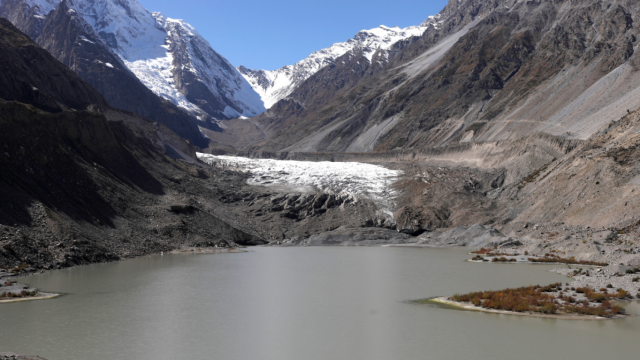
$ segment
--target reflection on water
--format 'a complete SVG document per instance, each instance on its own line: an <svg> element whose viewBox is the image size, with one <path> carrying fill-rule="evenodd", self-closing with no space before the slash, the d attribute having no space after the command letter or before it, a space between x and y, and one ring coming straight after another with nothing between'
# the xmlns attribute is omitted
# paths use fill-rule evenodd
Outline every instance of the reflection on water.
<svg viewBox="0 0 640 360"><path fill-rule="evenodd" d="M585 321L567 321L456 311L405 303L406 300L481 290L568 281L564 277L547 272L554 266L466 263L467 251L459 249L436 249L315 247L311 248L255 248L249 253L206 255L164 255L70 269L29 277L23 280L41 289L67 294L53 300L0 305L0 350L35 354L54 360L73 359L208 359L279 360L350 359L537 359L541 358L600 359L611 356L635 358L640 325L640 318L601 322ZM626 306L631 312L640 313L638 303Z"/></svg>

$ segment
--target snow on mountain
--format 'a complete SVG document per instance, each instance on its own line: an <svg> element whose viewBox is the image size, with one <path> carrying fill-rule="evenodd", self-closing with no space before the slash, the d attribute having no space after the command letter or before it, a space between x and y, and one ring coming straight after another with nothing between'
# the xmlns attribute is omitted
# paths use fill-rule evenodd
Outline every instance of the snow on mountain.
<svg viewBox="0 0 640 360"><path fill-rule="evenodd" d="M167 18L159 13L152 13L147 10L136 0L67 0L68 7L78 13L100 36L103 40L122 60L125 65L154 93L195 114L221 119L243 116L254 116L265 110L259 95L254 91L251 86L227 60L212 49L209 43L191 26L184 21ZM44 15L58 6L60 0L26 0L31 7L37 7L36 13Z"/></svg>
<svg viewBox="0 0 640 360"><path fill-rule="evenodd" d="M273 71L247 69L243 66L237 67L239 71L261 97L265 107L269 108L280 100L285 98L294 91L297 86L324 67L331 64L339 57L353 50L362 50L366 58L370 61L377 50L389 50L397 42L413 36L420 36L430 27L438 28L441 15L430 16L430 17L420 25L405 28L381 26L370 30L362 30L351 39L345 42L335 44L327 48L315 52L305 59L293 65L289 65Z"/></svg>

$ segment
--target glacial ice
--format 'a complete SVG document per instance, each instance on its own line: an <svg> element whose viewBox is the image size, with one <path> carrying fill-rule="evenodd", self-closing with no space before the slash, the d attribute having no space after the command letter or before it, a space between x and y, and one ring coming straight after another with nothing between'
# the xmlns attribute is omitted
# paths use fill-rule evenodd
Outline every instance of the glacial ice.
<svg viewBox="0 0 640 360"><path fill-rule="evenodd" d="M319 162L264 159L253 159L241 157L225 156L219 156L201 153L196 153L199 159L212 166L245 172L250 176L246 183L251 185L284 188L296 191L324 192L331 194L348 194L356 197L366 197L382 204L386 203L394 197L395 192L391 186L403 172L389 169L381 166L355 162L331 162L327 161Z"/></svg>

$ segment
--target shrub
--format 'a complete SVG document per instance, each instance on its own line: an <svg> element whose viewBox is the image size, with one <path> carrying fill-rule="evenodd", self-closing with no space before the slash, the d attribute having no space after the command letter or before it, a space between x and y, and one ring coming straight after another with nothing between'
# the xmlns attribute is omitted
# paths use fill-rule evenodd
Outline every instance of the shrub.
<svg viewBox="0 0 640 360"><path fill-rule="evenodd" d="M636 277L632 279L632 282L638 282L640 279L640 277Z"/></svg>
<svg viewBox="0 0 640 360"><path fill-rule="evenodd" d="M613 285L611 284L607 284L606 287L609 288L613 288Z"/></svg>
<svg viewBox="0 0 640 360"><path fill-rule="evenodd" d="M613 305L610 310L612 314L624 314L626 310L618 305Z"/></svg>
<svg viewBox="0 0 640 360"><path fill-rule="evenodd" d="M632 298L630 294L626 291L622 289L618 289L617 294L617 298L620 299Z"/></svg>
<svg viewBox="0 0 640 360"><path fill-rule="evenodd" d="M590 293L586 295L588 299L592 302L597 302L601 303L605 301L607 297L606 296L604 293Z"/></svg>
<svg viewBox="0 0 640 360"><path fill-rule="evenodd" d="M557 312L557 308L555 304L551 303L545 303L542 308L542 312L545 313L550 314L554 314Z"/></svg>

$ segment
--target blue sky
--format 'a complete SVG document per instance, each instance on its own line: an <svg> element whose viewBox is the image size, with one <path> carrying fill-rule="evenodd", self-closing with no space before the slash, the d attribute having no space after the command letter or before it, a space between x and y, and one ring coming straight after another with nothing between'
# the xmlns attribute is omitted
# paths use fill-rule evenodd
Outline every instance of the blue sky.
<svg viewBox="0 0 640 360"><path fill-rule="evenodd" d="M448 0L342 0L302 1L280 0L268 1L246 0L223 1L185 0L138 0L150 11L159 11L171 18L183 19L192 25L211 43L212 47L236 66L243 65L255 69L273 70L296 62L305 58L312 52L349 39L360 30L373 28L380 25L405 27L419 24L429 16L440 12Z"/></svg>

